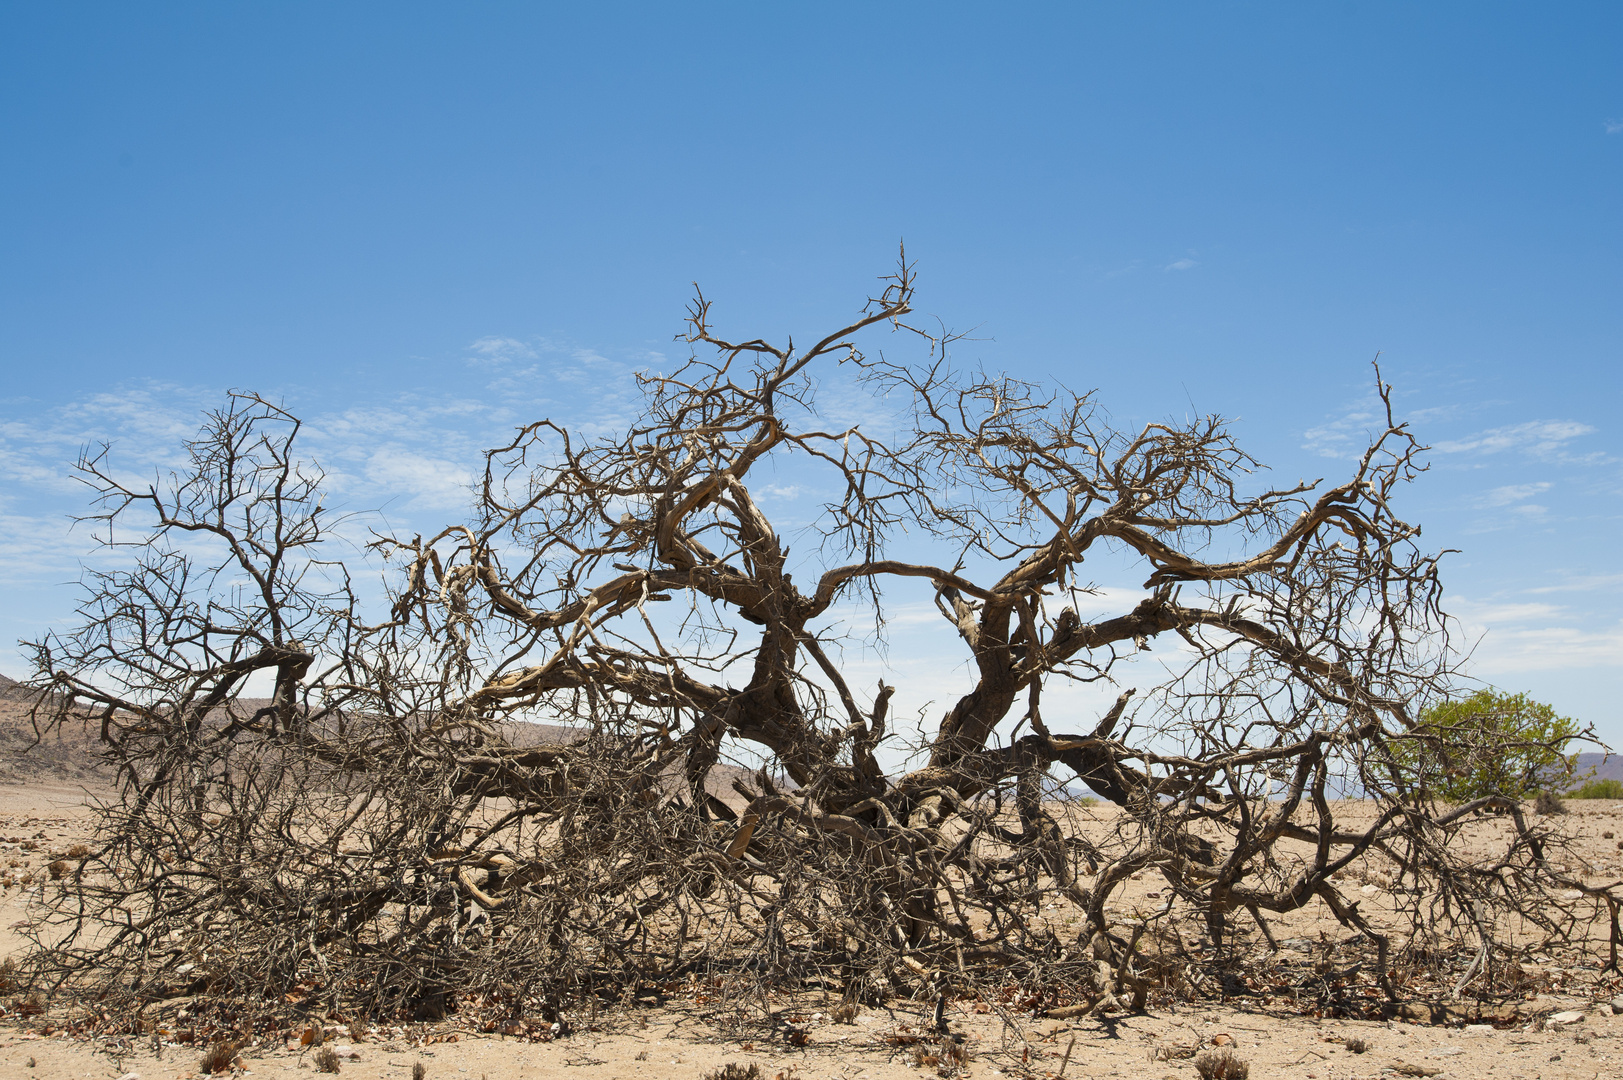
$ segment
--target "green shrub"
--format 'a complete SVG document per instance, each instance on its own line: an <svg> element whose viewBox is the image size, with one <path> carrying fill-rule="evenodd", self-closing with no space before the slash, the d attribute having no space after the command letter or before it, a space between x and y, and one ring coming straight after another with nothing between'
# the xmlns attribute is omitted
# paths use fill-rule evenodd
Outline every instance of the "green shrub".
<svg viewBox="0 0 1623 1080"><path fill-rule="evenodd" d="M1416 730L1394 743L1395 758L1407 781L1448 802L1465 802L1497 793L1520 801L1544 789L1558 790L1573 778L1577 754L1566 752L1567 744L1583 733L1576 722L1525 696L1484 689L1462 700L1441 703L1422 712Z"/></svg>
<svg viewBox="0 0 1623 1080"><path fill-rule="evenodd" d="M1615 779L1591 779L1579 787L1567 793L1566 798L1587 799L1606 799L1623 800L1623 781Z"/></svg>

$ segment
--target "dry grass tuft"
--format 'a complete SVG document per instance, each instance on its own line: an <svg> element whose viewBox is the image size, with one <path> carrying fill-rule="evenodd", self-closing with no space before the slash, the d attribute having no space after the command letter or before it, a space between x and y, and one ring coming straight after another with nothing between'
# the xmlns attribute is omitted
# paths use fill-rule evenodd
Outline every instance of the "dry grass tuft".
<svg viewBox="0 0 1623 1080"><path fill-rule="evenodd" d="M1568 812L1561 798L1550 792L1540 792L1535 800L1534 809L1535 813L1542 816L1564 814Z"/></svg>
<svg viewBox="0 0 1623 1080"><path fill-rule="evenodd" d="M705 1076L703 1080L761 1080L762 1075L758 1065L752 1063L746 1067L735 1063L728 1063L724 1067L712 1071Z"/></svg>
<svg viewBox="0 0 1623 1080"><path fill-rule="evenodd" d="M1202 1080L1247 1080L1249 1073L1249 1064L1234 1053L1232 1049L1224 1048L1217 1051L1204 1053L1196 1057L1194 1061L1195 1068Z"/></svg>
<svg viewBox="0 0 1623 1080"><path fill-rule="evenodd" d="M211 1045L201 1058L199 1069L205 1075L212 1075L229 1071L238 1054L240 1048L237 1042L230 1040L218 1040Z"/></svg>
<svg viewBox="0 0 1623 1080"><path fill-rule="evenodd" d="M340 1070L340 1059L336 1051L331 1046L322 1046L315 1054L315 1063L318 1072L337 1074Z"/></svg>
<svg viewBox="0 0 1623 1080"><path fill-rule="evenodd" d="M1368 1049L1368 1044L1366 1040L1356 1037L1348 1037L1343 1040L1343 1047L1354 1054L1364 1054Z"/></svg>

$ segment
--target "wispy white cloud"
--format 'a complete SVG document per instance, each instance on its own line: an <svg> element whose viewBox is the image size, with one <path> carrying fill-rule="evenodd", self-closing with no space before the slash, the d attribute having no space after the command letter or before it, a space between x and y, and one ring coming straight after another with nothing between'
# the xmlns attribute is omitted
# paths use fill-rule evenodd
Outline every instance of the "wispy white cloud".
<svg viewBox="0 0 1623 1080"><path fill-rule="evenodd" d="M577 433L590 437L626 427L641 407L636 372L669 366L665 355L653 350L620 357L609 357L592 348L543 338L526 340L491 335L474 341L464 349L467 366L486 375L479 400L487 407L508 409L510 424L548 417L567 422Z"/></svg>
<svg viewBox="0 0 1623 1080"><path fill-rule="evenodd" d="M1608 119L1603 122L1605 130L1608 135L1614 135L1623 133L1623 119Z"/></svg>
<svg viewBox="0 0 1623 1080"><path fill-rule="evenodd" d="M1371 378L1368 389L1342 404L1339 410L1302 432L1302 448L1316 455L1344 460L1357 458L1367 449L1372 438L1385 429L1387 421L1387 407L1378 394ZM1414 425L1434 425L1456 417L1464 407L1457 402L1438 405L1405 407L1396 415L1396 420Z"/></svg>
<svg viewBox="0 0 1623 1080"><path fill-rule="evenodd" d="M1114 268L1102 271L1101 277L1111 279L1136 274L1159 266L1162 272L1178 272L1190 270L1201 264L1191 254L1163 263L1158 259L1152 260L1136 258Z"/></svg>
<svg viewBox="0 0 1623 1080"><path fill-rule="evenodd" d="M1595 628L1568 625L1556 626L1510 626L1491 627L1473 657L1472 671L1478 676L1494 681L1503 673L1570 670L1597 667L1616 667L1623 663L1623 625Z"/></svg>
<svg viewBox="0 0 1623 1080"><path fill-rule="evenodd" d="M336 447L363 446L368 440L429 438L438 443L449 437L460 445L481 441L479 429L490 423L496 410L491 404L475 399L445 398L436 401L402 394L392 400L351 406L340 411L314 414L307 422L308 434L312 440Z"/></svg>
<svg viewBox="0 0 1623 1080"><path fill-rule="evenodd" d="M1384 416L1367 409L1353 409L1338 417L1310 428L1303 432L1303 449L1323 457L1344 458L1354 456L1368 445L1369 434L1375 426L1378 418L1384 423Z"/></svg>
<svg viewBox="0 0 1623 1080"><path fill-rule="evenodd" d="M1504 673L1551 671L1623 665L1623 622L1614 618L1596 622L1593 612L1541 600L1477 600L1456 596L1451 606L1467 641L1476 642L1469 667L1474 676L1496 682Z"/></svg>
<svg viewBox="0 0 1623 1080"><path fill-rule="evenodd" d="M1538 457L1549 458L1561 453L1570 442L1595 432L1591 425L1569 420L1536 420L1487 430L1458 439L1438 442L1434 447L1437 452L1448 454L1492 454L1510 451L1518 451Z"/></svg>
<svg viewBox="0 0 1623 1080"><path fill-rule="evenodd" d="M1589 593L1623 586L1623 574L1610 574L1608 575L1589 575L1572 578L1568 581L1553 585L1528 588L1522 591L1530 595L1538 595L1569 592Z"/></svg>
<svg viewBox="0 0 1623 1080"><path fill-rule="evenodd" d="M455 397L395 392L333 405L321 399L301 401L296 390L288 404L305 422L299 441L303 454L320 463L327 477L328 506L355 517L344 528L364 533L374 511L387 510L388 527L405 530L441 525L445 517L462 517L471 506L471 487L483 467L483 450L509 441L517 424L550 415L588 436L623 427L638 408L634 373L640 360L663 361L656 353L621 362L590 349L561 347L549 342L490 336L473 341L464 352L471 365L509 383ZM0 547L7 553L0 580L61 581L78 577L82 560L93 556L89 534L70 533L72 516L87 512L90 492L76 480L72 466L83 449L111 443L108 465L115 475L137 485L186 466L185 442L196 436L204 412L225 405L222 388L136 382L93 392L55 407L38 407L26 400L0 400Z"/></svg>
<svg viewBox="0 0 1623 1080"><path fill-rule="evenodd" d="M1475 509L1495 512L1481 516L1465 527L1465 532L1475 535L1497 532L1523 525L1542 523L1551 515L1548 505L1528 501L1536 496L1550 492L1554 486L1550 481L1538 481L1527 483L1498 486L1478 495L1465 497L1464 504Z"/></svg>
<svg viewBox="0 0 1623 1080"><path fill-rule="evenodd" d="M15 587L19 586L36 587L45 584L73 580L78 574L80 560L68 552L65 542L73 531L67 514L32 514L15 512L7 508L0 508L0 548L6 555L0 562L0 586ZM87 532L82 546L90 545Z"/></svg>
<svg viewBox="0 0 1623 1080"><path fill-rule="evenodd" d="M1554 485L1546 480L1532 483L1499 486L1475 498L1474 504L1481 508L1500 508L1519 503L1549 490Z"/></svg>
<svg viewBox="0 0 1623 1080"><path fill-rule="evenodd" d="M488 336L475 340L468 348L470 362L491 366L536 359L539 354L533 345L513 338L497 336Z"/></svg>
<svg viewBox="0 0 1623 1080"><path fill-rule="evenodd" d="M24 403L7 402L13 417L0 422L0 478L7 482L73 494L83 490L73 478L72 465L82 450L94 450L104 443L117 447L117 466L123 472L171 468L184 460L184 441L195 434L202 409L218 403L216 398L176 387L153 384L121 388L116 392L98 392L56 408L29 411Z"/></svg>
<svg viewBox="0 0 1623 1080"><path fill-rule="evenodd" d="M798 499L803 489L801 485L795 484L782 485L775 483L768 483L757 488L756 494L769 498L786 501Z"/></svg>
<svg viewBox="0 0 1623 1080"><path fill-rule="evenodd" d="M1616 462L1616 457L1600 451L1577 452L1574 443L1598 432L1591 424L1569 419L1532 420L1490 428L1431 443L1431 450L1467 467L1493 455L1514 456L1563 465L1597 466ZM1357 456L1367 447L1369 438L1385 426L1385 410L1373 395L1367 395L1347 405L1343 412L1303 431L1303 449L1321 456L1344 459ZM1398 418L1419 427L1443 425L1470 410L1462 404L1406 409ZM1508 505L1537 493L1515 494L1527 485L1511 485L1495 489L1494 495L1503 501L1474 500L1476 506Z"/></svg>
<svg viewBox="0 0 1623 1080"><path fill-rule="evenodd" d="M0 422L0 552L0 585L33 588L76 580L85 564L94 564L108 557L108 551L96 547L90 525L75 526L75 518L94 512L92 490L79 481L73 467L82 452L96 453L104 443L112 448L102 467L125 482L138 488L185 464L185 442L195 436L204 410L221 406L221 394L155 383L141 383L93 393L54 408L32 408L28 402L8 401L3 404L10 417Z"/></svg>
<svg viewBox="0 0 1623 1080"><path fill-rule="evenodd" d="M399 446L388 446L377 449L368 457L365 470L366 481L380 492L390 492L404 497L411 507L432 510L453 511L466 510L471 506L474 481L473 472L457 462L425 455Z"/></svg>

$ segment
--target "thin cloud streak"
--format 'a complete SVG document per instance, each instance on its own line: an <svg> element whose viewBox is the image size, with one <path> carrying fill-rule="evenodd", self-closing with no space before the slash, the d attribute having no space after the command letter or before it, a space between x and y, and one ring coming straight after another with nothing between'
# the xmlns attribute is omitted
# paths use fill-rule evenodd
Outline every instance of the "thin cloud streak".
<svg viewBox="0 0 1623 1080"><path fill-rule="evenodd" d="M1623 619L1595 623L1590 613L1546 601L1479 601L1456 596L1451 607L1466 640L1476 643L1471 656L1471 669L1496 679L1507 673L1543 672L1623 665Z"/></svg>
<svg viewBox="0 0 1623 1080"><path fill-rule="evenodd" d="M1436 452L1447 454L1461 454L1465 453L1490 454L1519 450L1538 457L1548 457L1562 451L1568 442L1596 432L1594 427L1580 422L1567 420L1537 420L1483 431L1462 439L1440 441L1433 447Z"/></svg>
<svg viewBox="0 0 1623 1080"><path fill-rule="evenodd" d="M1510 506L1547 491L1554 485L1546 480L1534 483L1514 485L1506 485L1495 488L1477 498L1476 505L1483 508L1494 508Z"/></svg>
<svg viewBox="0 0 1623 1080"><path fill-rule="evenodd" d="M595 351L490 335L467 346L468 365L500 376L481 396L441 399L405 392L335 409L303 408L295 392L286 404L305 421L298 446L325 471L330 506L340 514L365 516L376 525L406 532L464 518L472 507L474 485L483 468L483 451L509 441L518 425L551 414L588 437L624 428L639 405L634 375L638 365L607 358ZM126 481L140 486L186 466L185 442L196 436L204 411L224 406L224 390L137 381L41 411L22 400L4 401L0 429L0 540L8 557L0 565L0 584L30 588L78 579L82 566L103 558L87 532L73 529L73 519L90 511L90 491L75 477L72 466L82 452L109 444L108 467ZM350 517L356 543L365 539L365 525ZM662 355L648 352L634 360L664 362Z"/></svg>

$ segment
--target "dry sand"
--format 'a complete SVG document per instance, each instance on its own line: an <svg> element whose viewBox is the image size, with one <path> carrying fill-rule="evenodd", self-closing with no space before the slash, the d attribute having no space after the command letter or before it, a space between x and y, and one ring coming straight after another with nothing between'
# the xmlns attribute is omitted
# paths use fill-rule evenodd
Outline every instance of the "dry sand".
<svg viewBox="0 0 1623 1080"><path fill-rule="evenodd" d="M1192 1059L1178 1055L1221 1034L1231 1037L1238 1056L1249 1062L1251 1080L1280 1077L1332 1080L1431 1074L1441 1079L1486 1077L1537 1080L1623 1076L1623 1018L1593 1015L1559 1030L1477 1030L1375 1022L1280 1019L1253 1012L1202 1008L1071 1025L1052 1020L1007 1030L1001 1021L964 1013L949 1019L971 1052L966 1076L1057 1075L1069 1050L1066 1077L1194 1078ZM419 1061L433 1080L564 1077L597 1078L704 1077L728 1063L759 1066L762 1080L787 1079L926 1077L936 1069L914 1065L910 1048L894 1046L888 1036L917 1026L921 1016L902 1010L869 1010L852 1025L812 1025L812 1037L805 1048L789 1048L762 1035L727 1034L679 1010L665 1009L634 1015L545 1044L512 1038L460 1036L458 1041L415 1046L416 1039L386 1034L358 1043L336 1043L343 1076L404 1080ZM179 1078L197 1075L198 1048L171 1044L159 1056L146 1047L129 1050L7 1031L0 1039L0 1075L7 1077ZM315 1075L312 1051L275 1047L247 1050L239 1075ZM1362 1038L1369 1049L1356 1055L1341 1045L1346 1038Z"/></svg>
<svg viewBox="0 0 1623 1080"><path fill-rule="evenodd" d="M1235 1007L1203 1004L1153 1008L1146 1014L1071 1021L1039 1019L1001 1003L951 1002L946 1017L968 1053L967 1076L1054 1076L1101 1077L1195 1078L1191 1052L1211 1051L1216 1036L1227 1037L1256 1080L1279 1076L1317 1080L1424 1075L1452 1078L1500 1077L1533 1079L1623 1077L1623 1016L1613 1016L1609 995L1623 993L1623 983L1575 967L1572 956L1551 956L1541 972L1551 990L1521 1002L1517 1020L1497 1026L1316 1019L1284 999ZM719 1010L697 987L669 986L661 995L591 1017L574 1017L575 1031L558 1039L542 1024L520 1036L482 1035L458 1026L455 1016L443 1023L372 1029L357 1043L344 1025L330 1025L322 1037L340 1056L342 1076L405 1079L417 1062L439 1080L551 1077L608 1078L705 1077L729 1063L759 1066L761 1080L937 1076L940 1064L917 1056L936 1047L918 1036L929 1027L931 1002L900 1001L864 1010L852 1024L835 1023L827 1012L833 1004L820 992L785 995ZM93 1039L61 1031L62 1014L19 1018L13 1010L0 1019L0 1078L162 1078L198 1076L202 1051L180 1017L158 1038ZM37 783L0 788L0 863L17 862L13 875L37 870L90 831L82 785ZM1594 880L1617 880L1621 852L1606 832L1623 834L1623 804L1574 802L1565 823L1579 838ZM316 1075L314 1049L277 1041L243 1049L239 1075ZM0 899L0 958L19 952L38 885L8 888ZM1312 908L1273 920L1285 953L1326 933L1346 934L1322 909ZM1121 915L1156 904L1154 876L1134 882L1117 906ZM1350 883L1370 914L1381 909L1381 888ZM1368 1051L1352 1054L1341 1040L1363 1039ZM1582 1018L1558 1024L1548 1017L1575 1012ZM1343 804L1340 811L1356 817L1356 804ZM1483 839L1497 824L1484 820Z"/></svg>

